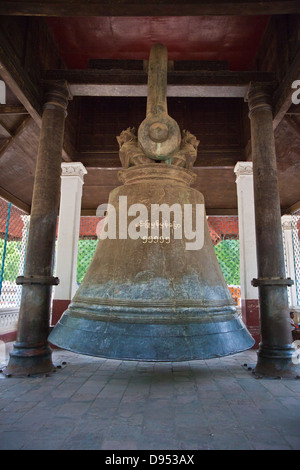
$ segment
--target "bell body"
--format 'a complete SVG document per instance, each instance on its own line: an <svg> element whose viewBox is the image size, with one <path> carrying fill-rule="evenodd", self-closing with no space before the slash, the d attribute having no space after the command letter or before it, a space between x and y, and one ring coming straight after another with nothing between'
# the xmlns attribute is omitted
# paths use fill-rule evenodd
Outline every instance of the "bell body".
<svg viewBox="0 0 300 470"><path fill-rule="evenodd" d="M149 220L153 204L172 206L176 204L183 208L189 204L193 209L195 220L195 208L204 205L204 198L200 192L190 187L195 177L194 173L185 169L165 164L149 164L120 171L120 179L124 184L114 189L110 194L109 203L115 208L116 222L116 238L100 239L93 259L83 281L75 295L69 307L51 333L49 339L54 345L79 353L115 359L150 361L181 361L226 356L252 347L254 342L236 310L231 295L221 271L214 251L204 211L200 226L203 231L203 246L196 250L188 249L187 238L174 238L175 222L171 220L170 238L160 234L158 238L147 236L135 239L125 236L124 227L119 231L118 221L127 217L125 226L137 222L145 230L147 220L126 215L120 205L120 197L127 197L127 210L132 204L141 203L148 209ZM161 228L163 219L151 221ZM182 229L186 219L182 218Z"/></svg>

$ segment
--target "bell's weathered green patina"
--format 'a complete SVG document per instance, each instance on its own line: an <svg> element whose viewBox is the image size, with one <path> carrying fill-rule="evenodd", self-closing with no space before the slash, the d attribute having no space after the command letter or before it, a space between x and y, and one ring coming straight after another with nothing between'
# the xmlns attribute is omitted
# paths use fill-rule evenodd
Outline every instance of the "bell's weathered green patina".
<svg viewBox="0 0 300 470"><path fill-rule="evenodd" d="M49 340L58 346L80 353L118 359L153 361L179 361L217 357L232 354L252 347L254 342L237 312L215 255L204 214L201 227L204 231L204 246L198 250L186 250L186 238L176 239L171 234L170 239L165 239L160 235L157 240L121 238L117 226L116 239L100 239L93 260L83 281L69 307L50 335ZM170 208L174 203L189 204L195 207L204 203L202 194L189 186L196 176L189 170L164 164L135 166L121 171L120 177L125 184L111 191L109 203L116 209L116 220L120 220L119 203L120 196L126 196L128 207L138 201L151 211L151 205L164 203ZM129 216L128 225L135 219Z"/></svg>

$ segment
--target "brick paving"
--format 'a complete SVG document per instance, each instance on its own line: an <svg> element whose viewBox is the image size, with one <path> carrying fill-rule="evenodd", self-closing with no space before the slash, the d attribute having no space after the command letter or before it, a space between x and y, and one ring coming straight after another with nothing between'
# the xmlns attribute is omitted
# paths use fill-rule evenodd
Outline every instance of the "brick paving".
<svg viewBox="0 0 300 470"><path fill-rule="evenodd" d="M218 359L177 363L153 363L117 361L80 355L56 349L53 353L53 360L56 365L66 364L47 377L7 378L0 374L0 449L5 450L84 450L104 449L115 450L257 450L300 450L300 380L286 379L256 379L247 368L255 366L256 354L253 350ZM7 354L11 346L11 342L7 347Z"/></svg>

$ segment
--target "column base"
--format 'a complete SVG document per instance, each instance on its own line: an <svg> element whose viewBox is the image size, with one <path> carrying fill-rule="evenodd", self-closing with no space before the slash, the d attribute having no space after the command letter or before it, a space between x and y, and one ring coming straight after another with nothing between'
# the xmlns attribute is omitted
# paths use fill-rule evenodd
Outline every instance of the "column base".
<svg viewBox="0 0 300 470"><path fill-rule="evenodd" d="M281 349L276 349L265 347L261 345L257 355L258 357L256 366L253 372L256 376L275 378L300 378L300 360L295 349L294 349L293 345L288 345Z"/></svg>
<svg viewBox="0 0 300 470"><path fill-rule="evenodd" d="M259 299L241 299L242 318L249 332L254 339L255 343L251 349L257 349L261 340L260 329L259 305Z"/></svg>
<svg viewBox="0 0 300 470"><path fill-rule="evenodd" d="M9 361L7 367L3 371L4 375L7 376L21 377L44 374L52 371L56 368L52 362L52 351L48 344L27 347L21 343L15 343L14 348L10 355Z"/></svg>

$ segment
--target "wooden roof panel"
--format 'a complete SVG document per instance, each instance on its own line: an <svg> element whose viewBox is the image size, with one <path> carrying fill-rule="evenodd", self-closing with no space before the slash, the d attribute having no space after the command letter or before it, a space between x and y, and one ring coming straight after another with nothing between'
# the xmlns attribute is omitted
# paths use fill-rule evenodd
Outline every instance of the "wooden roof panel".
<svg viewBox="0 0 300 470"><path fill-rule="evenodd" d="M269 20L269 16L251 16L251 17L241 16L211 16L121 17L83 17L61 18L47 18L47 22L51 29L62 56L69 68L80 69L87 68L89 59L124 59L147 60L152 45L158 42L165 44L168 49L169 60L227 60L231 70L250 70L253 66L253 62L261 39Z"/></svg>

